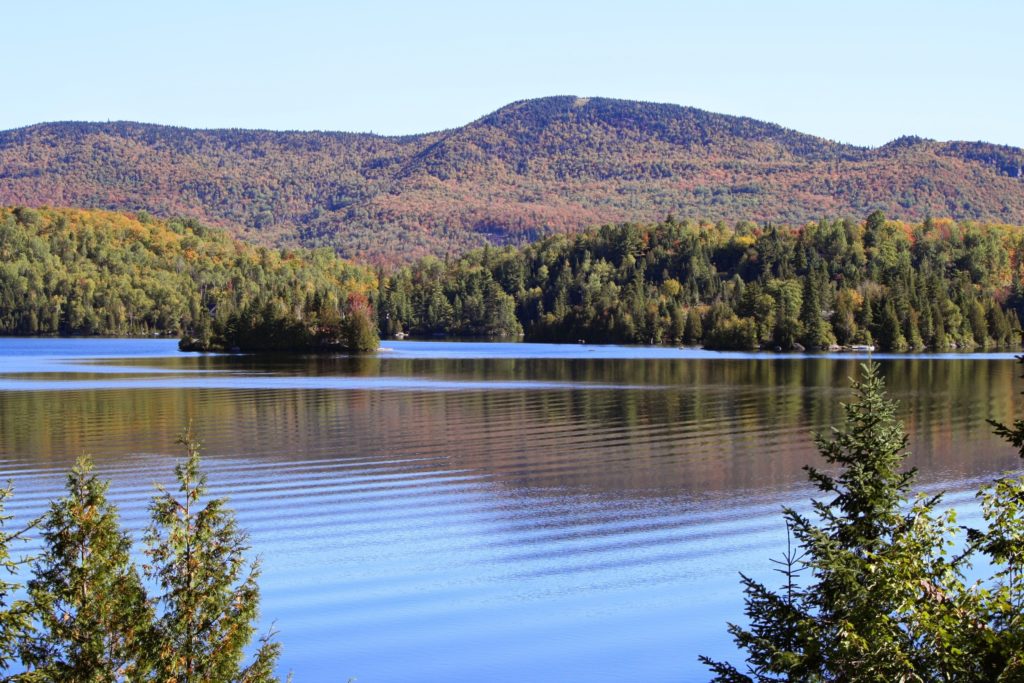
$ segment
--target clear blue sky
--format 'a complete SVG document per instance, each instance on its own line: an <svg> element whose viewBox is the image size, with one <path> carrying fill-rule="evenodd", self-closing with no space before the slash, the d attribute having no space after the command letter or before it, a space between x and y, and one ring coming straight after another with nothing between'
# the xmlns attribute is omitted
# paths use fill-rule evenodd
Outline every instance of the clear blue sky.
<svg viewBox="0 0 1024 683"><path fill-rule="evenodd" d="M557 94L612 97L674 103L771 121L806 132L856 144L878 145L908 132L938 139L979 139L1024 147L1024 3L1017 0L960 2L717 0L693 2L516 0L330 2L323 0L220 2L213 0L102 2L26 0L4 2L0 92L0 130L51 120L132 120L190 126L367 131L389 134L422 132L462 125L514 100Z"/></svg>

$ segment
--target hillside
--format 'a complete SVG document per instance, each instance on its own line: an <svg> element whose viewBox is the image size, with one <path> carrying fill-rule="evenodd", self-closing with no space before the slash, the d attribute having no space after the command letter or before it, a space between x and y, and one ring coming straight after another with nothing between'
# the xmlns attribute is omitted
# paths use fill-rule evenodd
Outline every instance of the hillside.
<svg viewBox="0 0 1024 683"><path fill-rule="evenodd" d="M0 208L0 335L180 335L183 330L201 327L211 320L226 320L237 312L256 311L264 318L279 314L311 316L332 307L335 317L366 306L376 287L376 274L367 267L348 263L327 250L276 250L245 244L219 230L209 229L191 219L165 221L96 210Z"/></svg>
<svg viewBox="0 0 1024 683"><path fill-rule="evenodd" d="M135 123L53 123L0 132L0 204L73 206L150 212L158 216L187 215L227 229L244 239L265 244L328 245L346 256L391 263L431 253L441 255L488 243L519 243L550 233L613 221L655 221L667 216L800 224L827 215L863 216L879 208L895 219L920 220L929 215L1024 224L1024 150L969 141L944 143L907 136L876 149L841 144L751 119L721 115L685 107L595 98L554 97L514 103L459 129L415 136L386 137L367 134L186 129Z"/></svg>

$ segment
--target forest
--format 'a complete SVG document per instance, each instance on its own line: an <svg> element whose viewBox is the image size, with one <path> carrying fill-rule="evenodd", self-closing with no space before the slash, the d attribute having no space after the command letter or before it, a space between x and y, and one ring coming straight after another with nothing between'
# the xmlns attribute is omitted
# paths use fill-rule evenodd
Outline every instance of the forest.
<svg viewBox="0 0 1024 683"><path fill-rule="evenodd" d="M37 335L180 336L188 330L187 348L259 350L377 347L371 300L376 288L376 275L372 269L344 261L329 250L279 249L246 245L221 230L208 228L191 219L157 220L144 213L133 215L74 209L31 209L22 207L0 209L0 335Z"/></svg>
<svg viewBox="0 0 1024 683"><path fill-rule="evenodd" d="M732 225L669 219L659 223L608 225L571 235L555 235L521 247L486 247L443 261L432 256L387 271L341 260L330 250L254 248L190 219L157 220L143 213L134 215L71 209L19 209L0 209L0 335L181 335L185 350L346 352L376 349L379 335L524 337L527 341L702 345L711 349L815 350L865 344L889 351L1004 348L1019 345L1024 298L1021 267L1022 229L1011 226L930 218L916 224L890 220L876 211L863 220L824 220L796 228L742 222Z"/></svg>
<svg viewBox="0 0 1024 683"><path fill-rule="evenodd" d="M795 229L745 222L734 224L669 220L653 225L610 225L577 234L552 236L522 247L484 248L445 263L430 257L379 278L378 315L383 335L523 336L530 341L645 344L699 344L712 349L816 350L867 344L886 351L973 349L1018 346L1024 299L1021 275L1022 230L1016 227L931 219L915 224L889 220L879 211L860 221L848 219L824 220Z"/></svg>

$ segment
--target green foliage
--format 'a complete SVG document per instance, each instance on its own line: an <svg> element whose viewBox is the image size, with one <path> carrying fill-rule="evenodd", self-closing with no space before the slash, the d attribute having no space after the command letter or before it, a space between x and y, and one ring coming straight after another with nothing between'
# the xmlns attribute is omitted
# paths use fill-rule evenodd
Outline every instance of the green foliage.
<svg viewBox="0 0 1024 683"><path fill-rule="evenodd" d="M244 245L223 233L187 220L160 221L98 211L39 209L28 214L26 209L0 209L0 334L124 335L187 334L187 345L205 347L216 330L223 331L231 318L273 311L272 321L293 320L296 326L316 327L316 317L332 309L344 319L353 297L367 301L377 286L372 269L347 263L326 250L273 250Z"/></svg>
<svg viewBox="0 0 1024 683"><path fill-rule="evenodd" d="M93 683L142 680L150 674L151 662L148 655L152 642L152 611L139 575L130 557L131 539L120 527L116 508L106 500L107 484L98 480L88 458L78 460L67 480L65 497L52 503L42 522L42 537L46 551L35 561L28 591L36 623L36 636L24 643L22 659L31 671L24 679L35 681L79 681Z"/></svg>
<svg viewBox="0 0 1024 683"><path fill-rule="evenodd" d="M386 278L382 277L377 316L384 334L404 333L425 336L437 333L465 336L508 337L520 334L522 329L516 317L516 302L513 294L506 291L505 286L519 293L524 285L521 263L509 258L509 250L496 251L488 249L471 254L448 266L433 258L425 259L412 268L399 269Z"/></svg>
<svg viewBox="0 0 1024 683"><path fill-rule="evenodd" d="M686 319L683 335L683 341L687 344L697 344L703 337L703 327L700 315L696 310L691 308L687 310Z"/></svg>
<svg viewBox="0 0 1024 683"><path fill-rule="evenodd" d="M524 333L527 340L541 341L652 344L700 343L715 349L826 349L835 344L876 344L884 351L988 347L1018 343L1018 310L1024 310L1024 286L1012 289L1022 279L1011 264L1023 263L1021 230L932 220L926 228L889 221L877 210L862 225L845 220L813 222L799 230L741 225L734 230L724 225L672 220L649 226L627 224L593 229L570 238L556 235L523 247L479 250L445 263L431 257L380 277L378 300L381 334L488 336ZM984 272L975 263L989 264Z"/></svg>
<svg viewBox="0 0 1024 683"><path fill-rule="evenodd" d="M0 671L6 671L31 632L30 625L31 621L30 612L26 603L21 600L14 600L13 596L22 586L17 582L0 577ZM7 527L13 516L5 514L4 507L13 492L10 484L0 489L0 571L13 579L23 561L12 558L10 544L20 538L23 531L10 531Z"/></svg>
<svg viewBox="0 0 1024 683"><path fill-rule="evenodd" d="M814 501L812 518L787 508L784 512L787 528L798 549L788 551L778 563L785 582L778 592L744 575L743 580L749 626L729 625L729 630L748 661L745 673L728 663L701 658L714 671L716 681L964 681L1019 680L1024 671L1024 621L1021 610L1024 595L1024 477L1001 479L980 493L986 529L968 531L965 548L954 511L935 512L941 496L910 495L915 472L902 470L907 438L895 414L895 404L886 398L877 365L867 364L854 388L857 400L845 406L845 424L828 438L815 438L822 456L837 474L808 467L809 478L827 499ZM994 574L972 586L965 585L964 571L976 557L992 567Z"/></svg>
<svg viewBox="0 0 1024 683"><path fill-rule="evenodd" d="M379 340L372 312L364 298L352 295L343 308L319 298L297 315L284 309L280 302L259 299L224 319L217 319L197 325L192 332L179 342L179 349L186 351L223 351L259 353L301 352L305 353L372 352L378 348Z"/></svg>
<svg viewBox="0 0 1024 683"><path fill-rule="evenodd" d="M735 316L717 318L711 330L705 338L705 345L711 348L723 350L753 350L758 348L759 344L754 320L747 318L741 319Z"/></svg>
<svg viewBox="0 0 1024 683"><path fill-rule="evenodd" d="M348 310L340 325L341 336L342 342L347 351L354 353L363 353L376 351L379 345L379 338L373 314L368 304L350 301Z"/></svg>
<svg viewBox="0 0 1024 683"><path fill-rule="evenodd" d="M258 564L249 564L245 556L248 545L224 499L206 499L206 477L199 469L199 446L187 432L180 441L187 448L187 459L176 467L178 490L177 495L161 488L151 506L152 522L145 536L149 561L145 572L164 591L157 604L160 614L155 625L156 680L222 682L275 680L271 670L279 652L279 645L266 639L261 642L250 665L243 666L244 650L254 632L253 624L259 612Z"/></svg>
<svg viewBox="0 0 1024 683"><path fill-rule="evenodd" d="M934 219L917 227L887 220L877 211L863 225L845 220L813 222L798 230L670 220L656 225L605 226L572 237L554 236L523 247L486 248L443 262L431 257L385 274L347 263L326 250L276 250L249 247L191 221L161 221L101 212L41 209L0 210L0 334L183 334L182 349L273 351L358 351L376 349L375 329L381 334L524 337L539 341L658 344L701 343L710 348L826 348L832 344L876 344L883 350L985 348L1019 343L1019 313L1024 311L1021 230Z"/></svg>
<svg viewBox="0 0 1024 683"><path fill-rule="evenodd" d="M160 488L151 505L152 521L145 534L147 562L140 570L131 558L131 537L120 527L116 508L106 500L108 485L97 478L88 459L80 459L68 477L65 497L53 502L40 522L44 551L33 562L26 600L9 604L9 595L20 587L12 582L0 582L0 672L6 672L16 658L24 670L7 679L27 683L207 682L216 683L269 683L279 680L273 675L280 647L269 632L260 639L248 665L244 661L259 610L258 564L246 561L247 541L223 499L205 499L205 477L199 469L198 446L187 434L182 439L189 457L176 468L179 487L176 494ZM20 563L10 559L8 543L18 535L5 532L0 535L0 568L12 574ZM0 503L9 496L10 488L0 491ZM159 590L154 596L147 593L147 585Z"/></svg>

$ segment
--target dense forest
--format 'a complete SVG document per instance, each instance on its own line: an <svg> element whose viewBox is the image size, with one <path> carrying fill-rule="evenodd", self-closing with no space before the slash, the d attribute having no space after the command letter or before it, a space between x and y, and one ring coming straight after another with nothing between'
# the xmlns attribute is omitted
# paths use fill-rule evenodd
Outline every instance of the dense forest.
<svg viewBox="0 0 1024 683"><path fill-rule="evenodd" d="M671 105L598 98L551 97L514 103L462 127L446 131L400 137L344 133L188 129L128 122L42 124L0 133L0 203L81 207L150 212L163 218L187 214L250 241L267 245L328 246L349 258L390 266L430 254L440 258L485 245L522 244L546 234L572 231L606 222L652 222L672 213L693 219L773 221L799 225L822 216L865 215L877 208L904 220L919 221L930 215L1024 225L1024 150L978 142L940 142L907 136L875 149L842 144L759 121Z"/></svg>
<svg viewBox="0 0 1024 683"><path fill-rule="evenodd" d="M378 272L340 259L327 249L273 249L246 245L219 231L185 219L162 220L100 211L13 208L0 210L0 334L121 335L183 335L183 349L263 351L360 351L376 348L378 335L519 336L534 341L654 344L698 344L717 349L824 349L839 345L874 345L881 350L968 349L1017 346L1024 295L1021 260L1024 231L1015 227L929 219L917 224L892 221L877 211L864 220L825 220L799 228L667 220L658 224L605 226L572 236L556 235L522 247L485 247L445 262L430 256L408 266Z"/></svg>
<svg viewBox="0 0 1024 683"><path fill-rule="evenodd" d="M377 278L373 270L343 261L329 250L275 249L245 245L219 230L209 229L190 219L156 220L145 214L131 216L108 212L67 209L0 209L0 335L180 335L188 329L195 348L287 348L322 345L344 350L352 345L377 346L372 307Z"/></svg>
<svg viewBox="0 0 1024 683"><path fill-rule="evenodd" d="M381 277L377 308L382 334L524 335L530 341L655 344L698 344L717 349L823 349L838 345L873 345L885 351L971 349L1019 345L1020 314L1024 309L1021 266L1022 230L1014 227L928 219L917 225L888 220L877 211L862 222L847 219L823 221L795 229L741 223L735 226L668 219L660 224L607 226L573 236L555 235L520 248L484 248L447 263L430 257Z"/></svg>

